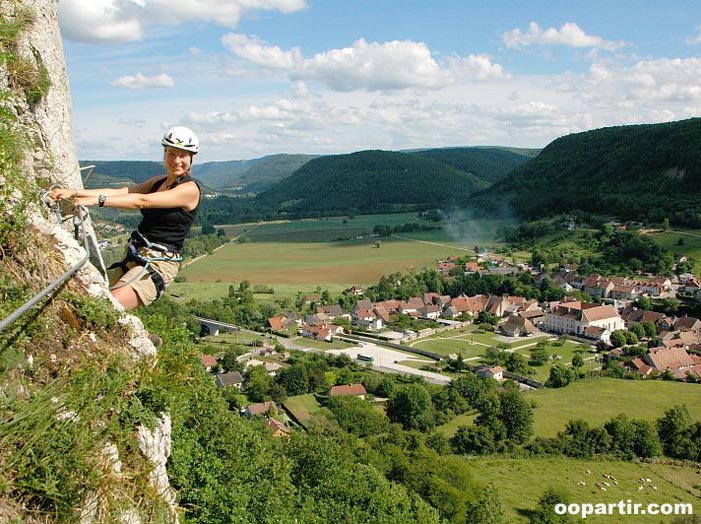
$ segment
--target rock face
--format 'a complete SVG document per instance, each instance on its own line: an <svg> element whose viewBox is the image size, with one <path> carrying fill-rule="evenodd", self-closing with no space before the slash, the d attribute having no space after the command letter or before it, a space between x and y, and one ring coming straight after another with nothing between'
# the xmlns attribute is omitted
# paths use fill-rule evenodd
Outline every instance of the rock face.
<svg viewBox="0 0 701 524"><path fill-rule="evenodd" d="M50 81L50 87L40 102L30 109L27 105L18 116L22 124L30 130L34 144L32 167L36 177L48 178L51 182L71 187L83 187L73 137L70 88L65 63L63 45L58 24L58 0L22 0L18 4L30 8L34 14L34 22L21 34L18 47L21 54L26 58L33 61L39 70L44 68ZM12 12L15 2L0 0L3 13Z"/></svg>
<svg viewBox="0 0 701 524"><path fill-rule="evenodd" d="M0 0L0 13L11 18L23 8L28 8L33 15L33 21L20 35L17 44L17 54L30 62L42 75L48 90L42 90L41 96L31 99L13 84L9 71L0 69L0 88L12 90L16 96L8 106L14 113L18 124L26 131L31 142L30 150L23 162L23 171L33 180L32 187L58 186L79 188L83 187L73 136L70 87L67 75L62 42L58 24L58 0ZM137 444L152 467L151 482L167 505L172 508L172 522L177 522L175 498L168 481L165 465L170 452L170 418L164 413L155 428L150 432L142 428L133 428ZM86 254L80 244L47 213L38 201L31 221L36 232L53 237L55 246L63 255L67 268L72 266ZM155 350L139 318L126 314L122 311L120 323L127 326L131 337L128 341L135 359L155 356ZM92 264L87 264L75 275L88 295L111 298L107 285L100 272ZM89 523L99 519L88 498L81 522ZM122 522L138 522L135 510L128 510L123 517ZM86 220L85 225L93 244L91 251L97 252L92 225ZM121 310L121 306L113 300L115 307ZM114 457L114 463L119 464L119 457ZM73 227L69 220L66 227Z"/></svg>
<svg viewBox="0 0 701 524"><path fill-rule="evenodd" d="M51 186L83 188L83 184L73 136L71 101L70 87L65 62L62 40L58 23L58 0L21 0L18 5L26 4L34 15L34 21L21 36L18 45L18 50L25 59L33 60L35 68L47 75L50 86L38 103L19 105L20 109L18 116L20 123L29 131L33 147L32 158L27 158L27 169L34 172L35 179L48 179ZM92 222L89 216L84 221L93 256L99 252ZM104 274L104 265L98 255L90 258ZM5 0L0 0L4 13L7 6L12 3Z"/></svg>
<svg viewBox="0 0 701 524"><path fill-rule="evenodd" d="M166 468L167 461L171 453L171 435L172 429L170 416L164 414L157 420L153 429L151 429L141 426L138 431L140 450L150 461L154 465L149 475L151 483L162 498L169 502L172 508L175 504L175 494L170 486Z"/></svg>

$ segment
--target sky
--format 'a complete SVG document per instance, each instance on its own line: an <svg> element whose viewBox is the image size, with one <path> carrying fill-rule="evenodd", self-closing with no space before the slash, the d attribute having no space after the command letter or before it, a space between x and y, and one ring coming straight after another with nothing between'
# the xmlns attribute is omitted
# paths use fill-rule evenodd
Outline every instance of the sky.
<svg viewBox="0 0 701 524"><path fill-rule="evenodd" d="M276 153L341 154L370 149L397 150L462 146L501 146L539 148L564 135L610 126L665 122L701 116L701 3L697 0L497 0L493 2L466 0L60 0L58 12L72 97L74 130L78 157L87 160L161 160L160 136L172 125L191 127L201 140L199 161L249 160Z"/></svg>

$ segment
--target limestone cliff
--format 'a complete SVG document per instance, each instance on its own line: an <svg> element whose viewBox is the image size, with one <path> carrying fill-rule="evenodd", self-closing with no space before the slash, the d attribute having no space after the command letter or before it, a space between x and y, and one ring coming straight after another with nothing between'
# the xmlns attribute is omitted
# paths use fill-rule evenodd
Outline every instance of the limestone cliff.
<svg viewBox="0 0 701 524"><path fill-rule="evenodd" d="M126 314L111 297L101 272L87 262L63 285L0 332L0 470L0 522L177 522L174 496L164 467L170 451L170 420L166 413L143 410L138 381L152 369L156 354L139 318ZM58 23L58 0L0 0L0 201L0 322L85 257L80 235L76 241L70 219L62 225L41 199L52 186L83 187L73 139L70 92ZM86 230L88 248L95 252L94 234L88 215L79 225Z"/></svg>

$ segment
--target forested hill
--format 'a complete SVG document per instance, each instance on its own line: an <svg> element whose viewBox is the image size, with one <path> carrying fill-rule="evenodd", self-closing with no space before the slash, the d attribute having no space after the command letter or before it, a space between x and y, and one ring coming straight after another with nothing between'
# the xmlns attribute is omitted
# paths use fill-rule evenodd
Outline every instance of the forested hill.
<svg viewBox="0 0 701 524"><path fill-rule="evenodd" d="M350 154L320 157L308 162L292 175L256 197L257 205L301 215L319 213L373 213L429 207L441 207L462 201L476 190L486 187L488 183L471 174L423 156L387 151L363 151Z"/></svg>
<svg viewBox="0 0 701 524"><path fill-rule="evenodd" d="M295 154L277 154L267 156L262 158L242 174L239 182L244 192L258 193L264 191L273 187L276 183L292 174L298 169L312 159L317 158L315 155Z"/></svg>
<svg viewBox="0 0 701 524"><path fill-rule="evenodd" d="M434 160L472 174L490 183L494 183L538 154L539 149L509 149L497 147L456 147L413 151L409 154L415 155Z"/></svg>
<svg viewBox="0 0 701 524"><path fill-rule="evenodd" d="M614 215L626 220L648 220L659 223L667 216L673 223L701 226L701 216L698 211L701 204L701 117L669 123L611 127L561 137L550 144L537 156L473 198L471 202L483 210L494 211L509 203L514 212L523 218L532 219L575 210Z"/></svg>
<svg viewBox="0 0 701 524"><path fill-rule="evenodd" d="M194 177L214 188L221 189L231 189L240 187L240 177L259 162L261 159L246 160L220 161L200 163L196 161L193 163L192 172Z"/></svg>
<svg viewBox="0 0 701 524"><path fill-rule="evenodd" d="M94 165L94 171L85 187L100 187L114 185L121 185L125 183L140 183L154 176L165 174L164 166L162 161L103 161L81 160L81 166L87 166ZM192 169L192 175L207 185L218 189L237 184L239 177L262 159L234 161L198 163L196 157Z"/></svg>
<svg viewBox="0 0 701 524"><path fill-rule="evenodd" d="M257 193L268 189L280 180L290 175L315 156L300 154L274 154L255 159L219 162L208 162L200 165L194 164L192 173L200 180L211 187L224 190L235 190L242 193Z"/></svg>
<svg viewBox="0 0 701 524"><path fill-rule="evenodd" d="M80 160L80 166L95 166L93 172L90 176L85 184L86 188L120 185L142 182L153 176L165 174L163 162L149 161L104 161ZM84 181L87 175L86 170L83 175Z"/></svg>

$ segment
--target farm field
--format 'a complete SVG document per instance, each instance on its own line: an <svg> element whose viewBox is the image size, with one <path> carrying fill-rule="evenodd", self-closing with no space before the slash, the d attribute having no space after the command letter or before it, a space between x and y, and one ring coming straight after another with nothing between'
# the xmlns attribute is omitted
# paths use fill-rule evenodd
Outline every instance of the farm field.
<svg viewBox="0 0 701 524"><path fill-rule="evenodd" d="M347 239L362 235L367 236L371 234L374 226L380 224L394 226L417 222L424 223L428 222L418 220L415 213L404 213L400 214L380 215L368 215L329 217L314 219L302 219L298 220L263 222L256 224L249 224L246 232L242 235L247 241L260 242L329 242L339 239ZM227 226L221 226L226 230Z"/></svg>
<svg viewBox="0 0 701 524"><path fill-rule="evenodd" d="M248 241L259 242L327 242L371 235L374 225L400 226L409 223L417 223L429 226L444 226L432 231L404 233L399 234L409 238L464 244L471 249L477 244L494 245L497 229L506 222L494 220L472 220L456 218L442 223L418 219L415 213L400 213L398 214L345 216L287 221L280 221L216 226L217 229L223 229L230 238L240 235Z"/></svg>
<svg viewBox="0 0 701 524"><path fill-rule="evenodd" d="M534 390L525 393L526 398L535 404L535 435L546 437L554 436L563 429L569 420L578 418L583 419L593 425L600 425L622 412L633 418L652 421L663 416L665 411L676 404L686 404L693 420L701 420L701 405L698 400L701 396L701 385L657 380L628 380L597 377L578 381L564 388Z"/></svg>
<svg viewBox="0 0 701 524"><path fill-rule="evenodd" d="M174 298L184 300L210 300L228 296L229 287L233 285L238 288L239 282L231 282L225 281L213 282L191 281L187 280L183 282L175 282L168 288L167 293ZM299 291L305 295L316 292L316 285L311 283L306 285L294 284L277 284L273 286L274 293L254 293L254 297L258 303L274 303L280 300L288 299L294 302ZM333 295L339 295L349 286L340 284L328 284L322 287Z"/></svg>
<svg viewBox="0 0 701 524"><path fill-rule="evenodd" d="M543 389L529 391L523 394L533 404L535 437L553 437L565 428L566 423L572 419L583 419L591 425L600 425L623 412L632 418L653 421L663 416L664 412L676 404L685 404L689 411L693 420L701 420L701 406L698 401L701 390L700 385L656 380L640 381L596 377L582 379L561 389ZM470 413L459 416L436 429L447 437L453 437L459 426L472 424L477 413Z"/></svg>
<svg viewBox="0 0 701 524"><path fill-rule="evenodd" d="M498 228L504 221L455 219L441 223L418 220L414 213L387 215L365 215L227 225L216 225L216 229L223 229L229 237L241 239L225 245L212 254L188 263L180 272L179 279L168 291L182 300L194 299L203 300L218 298L227 294L229 286L248 280L253 287L257 284L273 285L276 295L256 297L271 302L282 297L294 298L298 292L311 293L318 287L337 293L350 286L376 284L380 278L394 272L436 265L436 261L451 255L473 254L476 245L493 249L499 246L494 240ZM370 237L373 227L378 224L395 226L416 222L429 225L443 225L441 230L401 233L399 237Z"/></svg>
<svg viewBox="0 0 701 524"><path fill-rule="evenodd" d="M504 521L511 523L528 523L528 515L536 506L538 500L549 487L568 494L570 503L617 503L621 500L644 504L692 503L695 515L701 510L701 493L698 488L699 479L694 468L668 465L612 461L585 461L556 458L507 459L495 458L476 458L469 461L475 478L487 479L496 486L505 512ZM648 515L589 515L585 521L597 524L620 522L651 523L672 522L672 517ZM604 492L594 485L604 481L610 484ZM617 485L606 479L605 474L616 478ZM638 481L642 478L650 479L650 483ZM581 518L570 517L572 521L580 522Z"/></svg>
<svg viewBox="0 0 701 524"><path fill-rule="evenodd" d="M276 286L280 284L295 284L303 288L320 286L324 288L330 284L349 286L375 284L381 277L398 271L405 272L412 268L435 266L437 261L457 252L459 246L439 245L399 240L384 240L378 249L373 242L355 241L329 243L315 242L286 243L280 242L252 242L227 244L217 251L183 268L179 274L189 282L222 282L237 283L245 279L252 284L265 284Z"/></svg>

